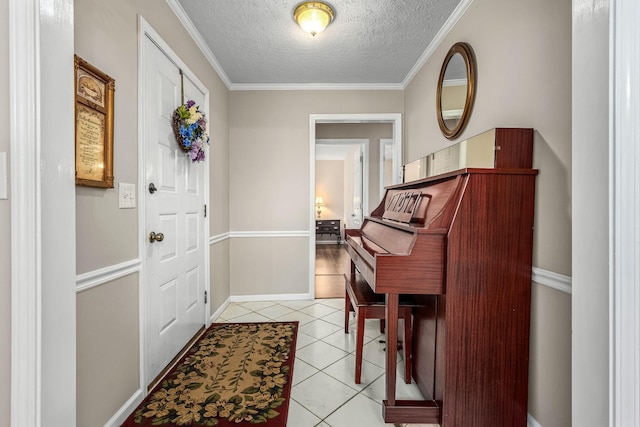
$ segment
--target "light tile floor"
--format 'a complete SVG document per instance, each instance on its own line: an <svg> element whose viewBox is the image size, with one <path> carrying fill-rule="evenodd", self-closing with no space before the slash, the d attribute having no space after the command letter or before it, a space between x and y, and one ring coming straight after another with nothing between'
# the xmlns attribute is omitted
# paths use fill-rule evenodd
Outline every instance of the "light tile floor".
<svg viewBox="0 0 640 427"><path fill-rule="evenodd" d="M291 397L287 427L365 427L394 426L383 422L381 402L384 397L384 374L385 358L383 336L379 331L379 320L367 319L365 323L365 342L363 353L362 384L354 383L355 359L355 317L351 317L349 334L344 334L344 298L301 301L247 302L230 304L215 322L299 321L299 326ZM421 399L422 397L415 384L405 384L403 378L404 362L399 352L397 399ZM439 427L435 425L405 424L412 427Z"/></svg>

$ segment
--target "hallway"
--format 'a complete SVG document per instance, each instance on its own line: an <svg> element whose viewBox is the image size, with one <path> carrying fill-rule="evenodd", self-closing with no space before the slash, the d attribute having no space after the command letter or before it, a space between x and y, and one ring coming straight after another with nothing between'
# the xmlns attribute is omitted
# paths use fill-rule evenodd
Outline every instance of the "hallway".
<svg viewBox="0 0 640 427"><path fill-rule="evenodd" d="M316 246L315 271L315 298L344 298L344 281L343 274L350 272L350 258L345 248L345 245L323 244Z"/></svg>

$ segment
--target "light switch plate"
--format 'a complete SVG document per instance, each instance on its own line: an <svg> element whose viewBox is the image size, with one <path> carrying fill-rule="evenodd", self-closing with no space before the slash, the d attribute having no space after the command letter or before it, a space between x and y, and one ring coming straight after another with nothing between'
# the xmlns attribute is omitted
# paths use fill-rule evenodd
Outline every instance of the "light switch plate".
<svg viewBox="0 0 640 427"><path fill-rule="evenodd" d="M125 183L119 183L119 209L131 209L136 207L136 203L135 184Z"/></svg>
<svg viewBox="0 0 640 427"><path fill-rule="evenodd" d="M7 152L0 152L0 200L4 200L8 199L8 188L7 184L8 180L7 175Z"/></svg>

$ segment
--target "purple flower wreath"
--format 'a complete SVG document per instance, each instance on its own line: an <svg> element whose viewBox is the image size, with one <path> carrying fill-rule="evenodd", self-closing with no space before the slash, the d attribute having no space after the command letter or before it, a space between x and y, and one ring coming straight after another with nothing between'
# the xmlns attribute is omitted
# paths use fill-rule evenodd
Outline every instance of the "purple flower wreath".
<svg viewBox="0 0 640 427"><path fill-rule="evenodd" d="M179 106L173 113L173 128L176 139L183 151L190 157L193 162L203 161L205 157L204 145L209 143L209 137L206 131L207 122L204 114L199 110L199 106L195 105L195 101L189 100L184 104Z"/></svg>

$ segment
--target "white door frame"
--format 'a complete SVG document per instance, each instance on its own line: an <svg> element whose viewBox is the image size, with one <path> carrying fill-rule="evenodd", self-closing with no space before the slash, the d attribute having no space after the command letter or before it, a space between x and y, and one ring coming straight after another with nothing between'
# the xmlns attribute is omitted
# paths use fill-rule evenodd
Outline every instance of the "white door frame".
<svg viewBox="0 0 640 427"><path fill-rule="evenodd" d="M638 262L640 251L640 197L638 190L640 183L640 149L638 145L640 133L638 118L640 107L640 61L638 56L637 41L640 37L640 29L637 24L640 13L640 6L636 0L611 1L610 52L610 156L609 160L610 184L609 216L611 245L609 249L610 281L609 322L609 355L610 377L609 404L609 425L613 427L640 426L640 266Z"/></svg>
<svg viewBox="0 0 640 427"><path fill-rule="evenodd" d="M311 114L309 120L309 154L310 152L309 200L309 298L313 299L315 296L315 163L316 125L328 123L392 123L392 132L395 143L395 158L402 162L402 113L374 113L368 114L364 113L362 114Z"/></svg>
<svg viewBox="0 0 640 427"><path fill-rule="evenodd" d="M39 427L43 425L75 427L76 423L76 327L75 318L76 296L75 179L73 137L73 61L60 61L60 58L73 58L73 0L59 0L53 8L51 3L33 0L10 0L8 4L9 46L9 102L10 198L11 210L11 427Z"/></svg>
<svg viewBox="0 0 640 427"><path fill-rule="evenodd" d="M143 117L144 81L146 74L143 66L145 50L144 38L149 37L157 47L165 53L169 59L175 63L183 72L205 95L204 105L200 106L205 115L209 116L209 91L205 86L142 16L138 15L139 26L138 51L138 102L138 118ZM140 335L140 386L146 396L146 370L147 364L145 323L147 310L145 305L146 297L146 257L142 255L146 253L146 204L144 195L139 198L138 218L139 230L139 246L138 250L141 260L141 268L139 276L139 300L140 308L139 313ZM138 187L140 192L146 191L144 126L138 126ZM209 295L210 277L210 265L208 261L210 257L209 232L209 216L204 221L204 274L205 290ZM209 207L209 173L210 161L205 161L204 190L204 203ZM207 328L210 324L210 295L205 305L203 323ZM211 212L210 208L206 211Z"/></svg>

